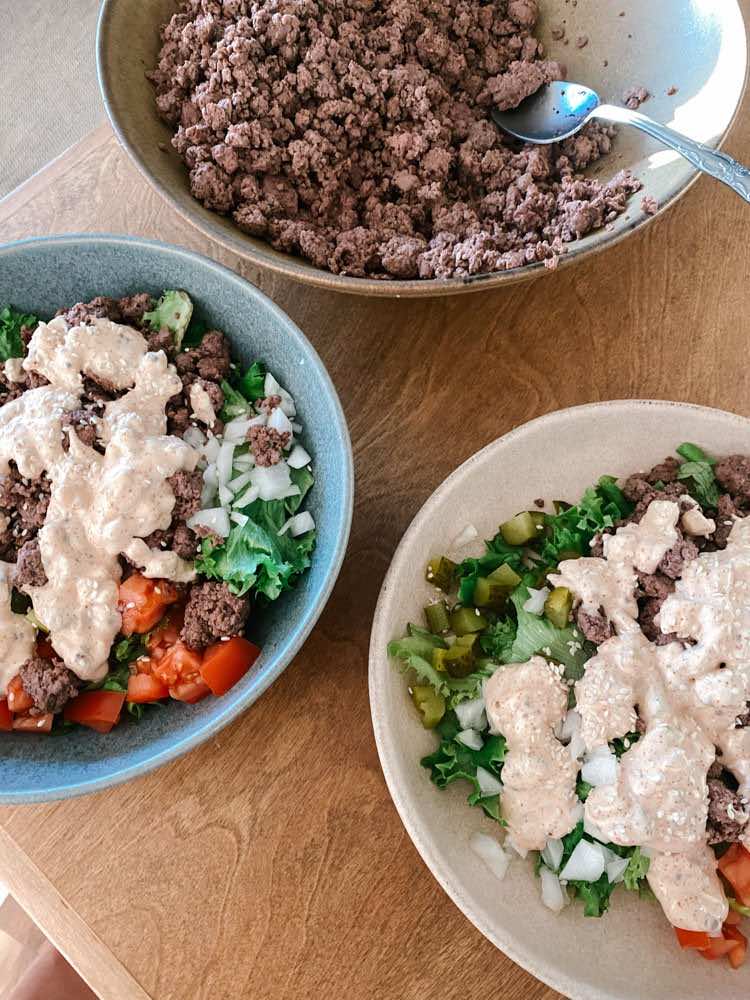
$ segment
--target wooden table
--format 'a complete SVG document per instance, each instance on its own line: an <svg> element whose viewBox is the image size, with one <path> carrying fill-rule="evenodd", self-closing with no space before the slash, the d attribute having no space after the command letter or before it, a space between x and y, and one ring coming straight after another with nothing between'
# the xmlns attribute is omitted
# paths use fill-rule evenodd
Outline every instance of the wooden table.
<svg viewBox="0 0 750 1000"><path fill-rule="evenodd" d="M243 266L173 215L136 172L103 127L0 204L3 241L36 234L99 230L134 233L190 246L238 269L279 303L313 340L338 387L350 425L356 461L357 495L350 551L329 606L299 656L269 692L243 717L204 747L138 781L91 797L47 805L0 809L0 877L104 1000L204 1000L320 997L389 1000L483 996L508 1000L552 1000L556 995L506 959L463 918L426 870L400 824L384 785L370 727L367 691L367 637L380 583L399 538L422 502L450 471L484 444L534 416L571 404L624 396L692 400L750 414L747 297L750 268L750 209L728 190L703 179L676 207L638 236L574 268L502 291L434 301L369 301L294 285ZM750 119L741 116L727 149L750 161Z"/></svg>

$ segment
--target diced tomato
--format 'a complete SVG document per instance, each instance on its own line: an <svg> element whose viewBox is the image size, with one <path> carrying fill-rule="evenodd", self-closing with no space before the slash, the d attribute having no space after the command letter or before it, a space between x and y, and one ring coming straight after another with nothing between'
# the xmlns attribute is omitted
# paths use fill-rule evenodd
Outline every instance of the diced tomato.
<svg viewBox="0 0 750 1000"><path fill-rule="evenodd" d="M13 718L9 708L8 707L7 699L2 699L0 702L0 731L12 731L13 727Z"/></svg>
<svg viewBox="0 0 750 1000"><path fill-rule="evenodd" d="M729 961L731 966L736 969L743 965L746 959L747 951L747 937L735 926L725 923L723 931L724 937L734 944L733 949L728 953Z"/></svg>
<svg viewBox="0 0 750 1000"><path fill-rule="evenodd" d="M180 641L176 641L164 654L160 659L152 660L152 674L168 686L171 687L183 681L192 681L198 679L202 660L202 654L188 647Z"/></svg>
<svg viewBox="0 0 750 1000"><path fill-rule="evenodd" d="M118 608L122 616L121 633L126 636L146 633L160 621L164 614L165 608L177 601L180 595L176 587L168 580L147 578L141 574L135 573L120 584L118 595Z"/></svg>
<svg viewBox="0 0 750 1000"><path fill-rule="evenodd" d="M176 700L189 703L194 703L199 701L211 693L210 689L207 684L199 680L181 682L169 688L169 692L171 697Z"/></svg>
<svg viewBox="0 0 750 1000"><path fill-rule="evenodd" d="M709 938L709 947L706 949L701 949L699 953L704 958L712 961L727 956L733 951L736 946L735 942L722 937L713 937Z"/></svg>
<svg viewBox="0 0 750 1000"><path fill-rule="evenodd" d="M741 914L733 910L730 910L724 923L724 926L736 926L740 924L742 919Z"/></svg>
<svg viewBox="0 0 750 1000"><path fill-rule="evenodd" d="M150 653L158 658L170 647L178 642L184 623L185 606L182 602L171 607L163 619L151 633L148 640L147 645Z"/></svg>
<svg viewBox="0 0 750 1000"><path fill-rule="evenodd" d="M225 641L221 641L209 647L204 652L200 673L214 695L222 695L241 679L260 655L261 649L243 637L234 637Z"/></svg>
<svg viewBox="0 0 750 1000"><path fill-rule="evenodd" d="M133 703L147 703L157 701L169 696L169 689L162 681L148 673L138 673L129 677L126 701Z"/></svg>
<svg viewBox="0 0 750 1000"><path fill-rule="evenodd" d="M15 714L26 712L34 705L33 699L28 695L24 689L20 676L16 675L9 683L7 689L7 702L9 710Z"/></svg>
<svg viewBox="0 0 750 1000"><path fill-rule="evenodd" d="M675 927L675 932L680 946L685 949L692 949L705 950L709 948L711 940L709 936L706 932L697 932Z"/></svg>
<svg viewBox="0 0 750 1000"><path fill-rule="evenodd" d="M85 692L68 702L63 711L65 720L82 724L102 733L108 733L118 721L126 696L124 692L98 690Z"/></svg>
<svg viewBox="0 0 750 1000"><path fill-rule="evenodd" d="M30 716L16 717L13 721L13 729L17 731L48 733L51 731L53 723L53 713L49 713L37 716Z"/></svg>
<svg viewBox="0 0 750 1000"><path fill-rule="evenodd" d="M736 843L731 846L719 860L718 867L724 877L732 887L736 898L744 905L750 905L750 854L743 845Z"/></svg>

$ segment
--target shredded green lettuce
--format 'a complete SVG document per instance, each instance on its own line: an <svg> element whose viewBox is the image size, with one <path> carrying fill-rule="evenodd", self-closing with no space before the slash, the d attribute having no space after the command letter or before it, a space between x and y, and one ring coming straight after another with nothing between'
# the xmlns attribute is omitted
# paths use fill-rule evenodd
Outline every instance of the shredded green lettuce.
<svg viewBox="0 0 750 1000"><path fill-rule="evenodd" d="M421 760L421 765L430 771L431 780L442 790L457 780L465 780L473 787L467 799L471 806L480 806L489 817L505 826L500 814L500 798L498 794L488 796L483 794L477 776L477 768L481 767L497 778L501 778L502 766L505 757L506 743L502 736L485 734L482 748L478 750L471 749L456 739L461 728L455 713L451 710L436 727L442 741L437 750Z"/></svg>
<svg viewBox="0 0 750 1000"><path fill-rule="evenodd" d="M166 328L173 334L175 347L179 349L182 344L183 338L189 326L193 311L193 303L189 296L186 292L178 290L165 290L153 310L144 313L144 321L148 323L152 329L156 331Z"/></svg>
<svg viewBox="0 0 750 1000"><path fill-rule="evenodd" d="M239 384L240 391L246 399L253 402L264 397L265 393L264 389L266 372L266 368L260 361L256 361L251 365L240 379Z"/></svg>
<svg viewBox="0 0 750 1000"><path fill-rule="evenodd" d="M596 487L588 488L579 504L561 511L549 519L544 543L540 551L545 565L556 566L561 559L575 554L588 556L592 539L632 513L633 506L625 497L613 476L602 476Z"/></svg>
<svg viewBox="0 0 750 1000"><path fill-rule="evenodd" d="M521 572L523 564L523 552L522 548L512 546L505 542L502 536L499 532L493 539L485 543L487 550L485 554L477 558L469 558L460 563L456 571L459 581L458 599L460 603L467 605L472 603L477 579L483 576L487 576L502 565L507 564L516 572Z"/></svg>
<svg viewBox="0 0 750 1000"><path fill-rule="evenodd" d="M22 313L10 306L6 306L0 310L0 364L11 358L21 357L26 353L21 333L23 327L35 327L39 321L35 315Z"/></svg>
<svg viewBox="0 0 750 1000"><path fill-rule="evenodd" d="M586 640L577 628L571 625L563 629L556 628L547 618L523 610L529 596L528 586L525 581L517 587L511 596L511 602L516 611L517 627L515 639L503 658L504 663L523 663L540 653L552 662L564 664L566 680L578 680L583 676L585 662L595 653L595 647Z"/></svg>
<svg viewBox="0 0 750 1000"><path fill-rule="evenodd" d="M464 701L480 697L483 681L495 671L496 665L489 662L477 662L477 669L465 678L453 678L449 674L437 671L431 664L432 650L437 647L445 648L446 644L443 639L411 623L407 629L407 635L388 644L388 655L400 661L405 671L413 670L420 681L430 685L445 698L449 709Z"/></svg>

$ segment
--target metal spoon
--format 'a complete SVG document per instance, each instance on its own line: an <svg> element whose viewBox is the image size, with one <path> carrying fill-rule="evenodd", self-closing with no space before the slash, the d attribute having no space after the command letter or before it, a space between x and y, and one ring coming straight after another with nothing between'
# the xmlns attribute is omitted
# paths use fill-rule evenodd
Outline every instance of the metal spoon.
<svg viewBox="0 0 750 1000"><path fill-rule="evenodd" d="M653 120L639 112L622 107L604 104L593 90L579 84L556 80L522 102L516 109L505 111L493 109L492 118L499 127L514 137L533 144L550 144L574 135L593 119L633 125L682 155L697 168L729 186L750 203L750 170L727 155L691 139Z"/></svg>

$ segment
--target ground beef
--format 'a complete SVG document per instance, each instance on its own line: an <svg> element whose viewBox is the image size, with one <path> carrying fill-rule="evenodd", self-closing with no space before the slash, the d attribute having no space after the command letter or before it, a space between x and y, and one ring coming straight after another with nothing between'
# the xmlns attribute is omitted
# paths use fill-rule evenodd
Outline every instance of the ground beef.
<svg viewBox="0 0 750 1000"><path fill-rule="evenodd" d="M255 404L260 411L268 415L276 408L279 407L282 401L281 396L276 393L259 400L255 401Z"/></svg>
<svg viewBox="0 0 750 1000"><path fill-rule="evenodd" d="M79 409L64 413L61 420L63 431L63 448L67 451L69 447L69 433L65 431L66 426L74 428L78 439L85 445L92 447L96 444L98 433L98 421L97 414L90 409Z"/></svg>
<svg viewBox="0 0 750 1000"><path fill-rule="evenodd" d="M27 586L42 587L49 581L43 566L38 539L34 538L24 543L19 550L13 578L13 583L15 587L20 589Z"/></svg>
<svg viewBox="0 0 750 1000"><path fill-rule="evenodd" d="M648 100L651 95L647 89L641 86L628 88L623 95L623 104L628 108L632 110L638 110L639 107Z"/></svg>
<svg viewBox="0 0 750 1000"><path fill-rule="evenodd" d="M750 726L750 701L746 705L746 710L742 714L737 717L735 725L736 728L742 728Z"/></svg>
<svg viewBox="0 0 750 1000"><path fill-rule="evenodd" d="M740 796L729 788L720 780L709 778L708 783L709 803L707 825L707 839L709 845L734 842L738 841L748 822L748 814Z"/></svg>
<svg viewBox="0 0 750 1000"><path fill-rule="evenodd" d="M621 523L639 523L651 503L655 500L668 500L673 502L677 501L687 493L684 484L678 481L667 482L661 490L648 481L647 474L638 473L627 478L622 487L623 494L636 506L633 513Z"/></svg>
<svg viewBox="0 0 750 1000"><path fill-rule="evenodd" d="M25 542L35 536L44 523L50 496L50 482L46 475L33 479L26 479L20 475L14 463L10 463L9 473L0 477L0 512L8 522L0 536L0 557L9 561L15 561L16 553Z"/></svg>
<svg viewBox="0 0 750 1000"><path fill-rule="evenodd" d="M35 655L23 665L19 671L24 690L33 699L35 708L39 713L60 712L69 699L77 695L79 688L79 679L58 660L51 660Z"/></svg>
<svg viewBox="0 0 750 1000"><path fill-rule="evenodd" d="M125 297L120 299L118 304L120 313L122 318L121 322L137 327L142 325L144 314L153 309L155 304L153 299L149 293L143 292L131 296Z"/></svg>
<svg viewBox="0 0 750 1000"><path fill-rule="evenodd" d="M174 346L174 337L171 331L167 328L162 328L158 331L144 331L146 338L149 350L154 352L163 351L170 357Z"/></svg>
<svg viewBox="0 0 750 1000"><path fill-rule="evenodd" d="M680 538L675 544L665 555L659 564L658 570L666 576L674 580L678 579L682 574L684 566L698 556L699 552L698 547L692 539L683 537L682 533L678 531Z"/></svg>
<svg viewBox="0 0 750 1000"><path fill-rule="evenodd" d="M719 498L715 520L716 528L712 538L713 543L717 549L725 549L736 518L745 516L745 512L739 509L730 495L722 494Z"/></svg>
<svg viewBox="0 0 750 1000"><path fill-rule="evenodd" d="M645 477L649 484L664 483L662 484L673 483L677 481L681 463L676 458L669 456L661 463L655 465Z"/></svg>
<svg viewBox="0 0 750 1000"><path fill-rule="evenodd" d="M66 309L59 311L57 315L62 315L70 326L77 326L89 324L96 318L105 318L118 323L123 320L120 304L118 300L105 296L98 296L86 303L80 302Z"/></svg>
<svg viewBox="0 0 750 1000"><path fill-rule="evenodd" d="M675 580L659 572L653 574L639 573L638 577L640 592L647 597L656 598L663 602L670 593L675 589Z"/></svg>
<svg viewBox="0 0 750 1000"><path fill-rule="evenodd" d="M586 612L581 605L576 612L576 622L580 630L586 639L598 645L615 635L612 625L603 613L593 614Z"/></svg>
<svg viewBox="0 0 750 1000"><path fill-rule="evenodd" d="M611 151L614 129L597 124L553 147L523 146L501 133L488 118L492 106L512 107L547 81L563 76L560 65L546 60L533 31L538 15L538 0L385 0L296 0L295 4L272 0L185 0L163 30L158 66L152 74L158 111L175 131L173 144L189 170L192 194L209 209L230 216L241 230L337 273L384 278L439 278L496 272L539 261L556 262L566 244L616 219L640 183L624 171L605 184L580 172Z"/></svg>
<svg viewBox="0 0 750 1000"><path fill-rule="evenodd" d="M168 478L168 482L175 496L175 505L172 512L173 519L185 521L200 509L200 502L203 485L203 476L200 471L196 470L191 472L181 471Z"/></svg>
<svg viewBox="0 0 750 1000"><path fill-rule="evenodd" d="M95 378L86 375L82 377L83 388L81 402L85 408L91 408L101 412L107 403L113 401L123 394L125 390L118 390L116 386L99 376Z"/></svg>
<svg viewBox="0 0 750 1000"><path fill-rule="evenodd" d="M170 399L167 404L165 410L167 417L167 432L169 434L181 437L191 424L191 419L190 410L188 406L183 393L179 393Z"/></svg>
<svg viewBox="0 0 750 1000"><path fill-rule="evenodd" d="M288 431L281 432L265 426L254 426L249 428L247 434L257 467L268 467L279 463L283 457L283 452L290 440L290 435Z"/></svg>
<svg viewBox="0 0 750 1000"><path fill-rule="evenodd" d="M250 604L249 598L234 596L225 583L209 581L192 586L185 610L184 626L181 632L181 640L190 647L197 649L203 648L227 636L232 636L241 633L249 615Z"/></svg>
<svg viewBox="0 0 750 1000"><path fill-rule="evenodd" d="M715 476L719 484L730 494L733 499L745 501L750 500L750 457L739 455L732 455L718 461L714 469Z"/></svg>
<svg viewBox="0 0 750 1000"><path fill-rule="evenodd" d="M182 522L175 527L171 545L172 550L178 555L184 559L193 559L198 555L199 542L198 538L193 530Z"/></svg>
<svg viewBox="0 0 750 1000"><path fill-rule="evenodd" d="M175 361L175 366L181 375L193 375L212 382L217 382L226 377L230 370L231 362L231 355L230 346L224 334L216 330L212 330L205 333L200 344L196 347L177 354Z"/></svg>
<svg viewBox="0 0 750 1000"><path fill-rule="evenodd" d="M659 203L653 196L644 196L641 201L641 209L646 215L653 216L657 214L659 210Z"/></svg>
<svg viewBox="0 0 750 1000"><path fill-rule="evenodd" d="M665 645L673 641L677 641L678 637L675 633L664 634L654 620L658 615L665 598L649 597L639 602L639 612L638 621L645 637L659 645Z"/></svg>

